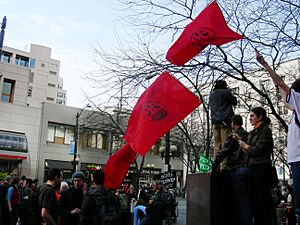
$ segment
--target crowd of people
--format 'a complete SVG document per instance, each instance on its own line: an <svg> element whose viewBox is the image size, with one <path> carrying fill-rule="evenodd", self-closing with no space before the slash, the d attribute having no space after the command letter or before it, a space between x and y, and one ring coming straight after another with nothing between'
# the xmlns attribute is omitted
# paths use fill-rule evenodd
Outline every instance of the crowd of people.
<svg viewBox="0 0 300 225"><path fill-rule="evenodd" d="M282 222L277 217L276 208L286 207L286 217L289 225L300 224L300 150L300 78L296 79L289 88L282 79L266 62L260 53L256 49L256 56L258 61L269 73L275 84L282 93L285 105L293 112L289 126L287 147L288 151L288 156L287 160L291 168L293 184L286 187L287 193L289 193L286 198L279 198L278 192L274 191L278 184L278 180L275 168L272 163L273 159L273 154L274 142L270 125L271 121L265 109L261 107L255 107L251 109L249 116L249 120L253 128L249 133L242 128L243 122L243 118L239 115L234 115L233 108L236 104L236 99L230 92L225 81L220 79L215 83L215 87L210 95L211 114L212 122L214 129L214 145L215 156L211 172L212 176L217 176L219 180L226 184L224 188L229 192L227 196L220 195L224 203L228 205L229 200L235 199L233 206L228 212L223 208L224 224L232 223L230 224L249 225L274 225ZM237 219L228 218L230 215ZM231 121L227 119L231 117ZM276 200L280 199L279 203ZM229 196L233 198L226 198Z"/></svg>
<svg viewBox="0 0 300 225"><path fill-rule="evenodd" d="M152 185L148 184L141 187L139 192L137 193L133 185L126 185L120 189L116 190L111 190L104 188L104 173L98 170L91 174L91 185L87 186L87 179L83 172L78 171L73 174L71 184L62 180L61 170L57 168L51 168L48 173L46 182L38 186L38 180L34 180L34 182L30 179L8 176L0 185L0 225L39 225L43 224L52 225L130 225L162 225L163 221L167 224L171 224L172 216L176 216L174 210L175 196L158 183Z"/></svg>

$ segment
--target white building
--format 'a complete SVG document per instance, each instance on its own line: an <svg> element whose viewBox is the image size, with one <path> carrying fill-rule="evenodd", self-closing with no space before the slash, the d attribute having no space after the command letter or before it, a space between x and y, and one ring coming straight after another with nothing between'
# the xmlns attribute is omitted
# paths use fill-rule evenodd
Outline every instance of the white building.
<svg viewBox="0 0 300 225"><path fill-rule="evenodd" d="M40 107L42 102L46 102L58 104L62 105L66 105L66 92L63 88L63 82L61 77L59 77L60 62L57 60L51 58L51 48L33 44L31 44L29 52L19 50L7 47L4 47L2 53L1 57L1 61L3 64L7 64L11 66L11 68L27 68L27 75L28 79L27 88L27 95L26 104L27 106ZM5 101L12 101L12 99L8 100ZM4 101L6 99L1 99Z"/></svg>
<svg viewBox="0 0 300 225"><path fill-rule="evenodd" d="M7 172L20 175L25 174L30 177L34 177L37 175L41 117L41 110L42 102L66 104L66 93L62 87L62 80L59 76L59 61L51 59L51 49L47 47L32 44L29 52L19 50L7 47L4 47L1 55L0 68L0 91L1 95L0 106L0 172Z"/></svg>

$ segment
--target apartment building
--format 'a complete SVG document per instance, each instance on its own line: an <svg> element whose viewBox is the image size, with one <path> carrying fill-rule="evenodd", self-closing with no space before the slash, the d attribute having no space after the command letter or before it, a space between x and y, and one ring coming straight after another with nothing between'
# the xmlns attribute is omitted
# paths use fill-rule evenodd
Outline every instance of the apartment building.
<svg viewBox="0 0 300 225"><path fill-rule="evenodd" d="M11 66L11 68L26 68L27 70L28 82L26 104L28 106L37 107L41 107L41 102L46 102L63 105L66 105L66 92L63 88L63 81L61 77L59 77L60 62L57 60L51 58L51 48L46 47L41 45L31 44L29 52L16 49L8 47L4 47L2 53L1 58L1 62ZM7 81L13 86L13 81ZM6 96L6 101L12 101L12 99L8 100ZM4 96L2 101L5 101ZM9 80L8 77L4 79Z"/></svg>
<svg viewBox="0 0 300 225"><path fill-rule="evenodd" d="M10 173L19 175L24 174L33 178L37 176L40 133L41 111L42 102L47 102L57 104L66 104L66 92L63 88L62 83L62 78L59 77L59 61L51 59L51 49L43 46L31 44L29 52L8 47L4 47L0 59L0 91L1 95L0 108L0 173Z"/></svg>

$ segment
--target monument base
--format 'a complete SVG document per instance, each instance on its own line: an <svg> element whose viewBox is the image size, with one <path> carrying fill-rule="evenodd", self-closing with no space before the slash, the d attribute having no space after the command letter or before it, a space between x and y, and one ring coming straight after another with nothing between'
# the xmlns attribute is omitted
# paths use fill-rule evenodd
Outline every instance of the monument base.
<svg viewBox="0 0 300 225"><path fill-rule="evenodd" d="M236 207L234 191L232 184L231 177L230 173L216 173L212 176L208 176L207 174L189 174L187 177L187 193L186 197L187 201L187 225L236 225L238 218Z"/></svg>

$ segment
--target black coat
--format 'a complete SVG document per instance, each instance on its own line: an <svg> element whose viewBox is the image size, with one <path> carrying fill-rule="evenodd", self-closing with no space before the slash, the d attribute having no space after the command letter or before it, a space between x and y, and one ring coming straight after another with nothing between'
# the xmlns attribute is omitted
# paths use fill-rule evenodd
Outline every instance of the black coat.
<svg viewBox="0 0 300 225"><path fill-rule="evenodd" d="M71 211L76 208L82 209L81 208L84 196L83 192L81 189L77 190L73 186L61 192L61 195L58 204L58 206L61 218L61 225L75 225L79 224L79 214L71 214Z"/></svg>
<svg viewBox="0 0 300 225"><path fill-rule="evenodd" d="M240 148L238 141L230 135L226 140L222 148L218 153L212 165L212 171L216 171L222 161L226 158L227 158L226 163L226 169L230 169L230 170L243 166L245 166L246 162L246 157L245 155ZM243 127L239 127L236 132L240 136L243 141L247 141L248 134L249 133L242 128Z"/></svg>
<svg viewBox="0 0 300 225"><path fill-rule="evenodd" d="M232 117L234 114L233 110L233 106L237 106L237 101L236 97L232 95L231 91L228 89L215 89L210 93L209 100L209 104L211 111L211 118L212 124L224 124L224 123L228 126L230 126L230 122Z"/></svg>
<svg viewBox="0 0 300 225"><path fill-rule="evenodd" d="M271 155L273 151L274 144L271 130L268 125L269 124L263 123L256 129L252 130L249 134L247 144L250 145L250 146L247 152L247 158L248 156L247 163L248 165L261 164L267 164L271 165Z"/></svg>

